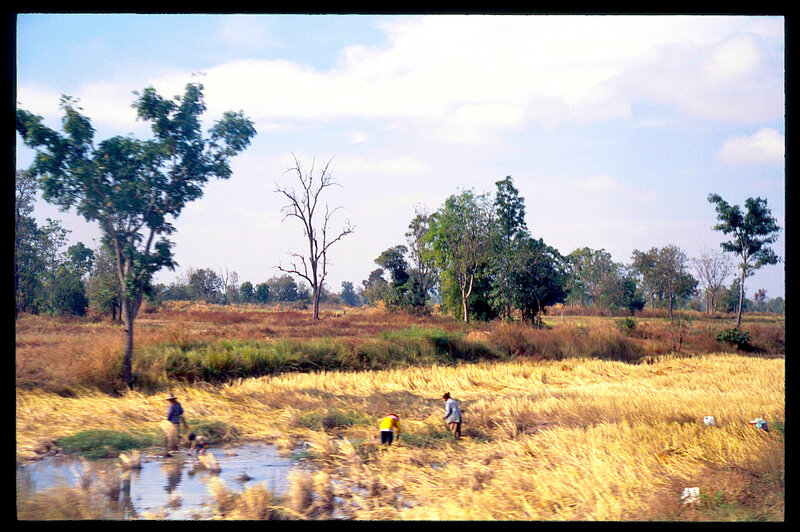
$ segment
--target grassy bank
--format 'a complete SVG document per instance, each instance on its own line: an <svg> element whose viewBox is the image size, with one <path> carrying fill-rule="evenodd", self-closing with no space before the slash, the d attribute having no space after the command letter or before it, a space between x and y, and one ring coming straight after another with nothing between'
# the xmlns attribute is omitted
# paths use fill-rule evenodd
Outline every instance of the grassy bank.
<svg viewBox="0 0 800 532"><path fill-rule="evenodd" d="M138 391L161 392L175 382L229 382L236 379L298 371L364 370L435 364L446 364L527 357L537 360L559 360L586 357L635 363L668 353L701 354L733 349L746 356L782 355L785 351L785 329L782 317L749 317L744 326L750 341L745 345L732 345L717 339L731 324L688 313L675 323L660 317L625 318L551 314L542 330L517 323L462 323L443 317L419 317L369 310L329 310L316 322L306 313L259 308L185 304L175 304L144 314L137 322L133 372ZM89 319L62 319L25 315L16 322L16 387L71 395L86 387L114 394L125 389L120 377L123 334L119 324Z"/></svg>

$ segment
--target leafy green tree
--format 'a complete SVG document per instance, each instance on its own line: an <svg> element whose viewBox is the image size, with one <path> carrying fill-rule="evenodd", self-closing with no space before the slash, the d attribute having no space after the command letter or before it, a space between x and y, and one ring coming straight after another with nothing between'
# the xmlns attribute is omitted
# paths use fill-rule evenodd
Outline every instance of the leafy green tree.
<svg viewBox="0 0 800 532"><path fill-rule="evenodd" d="M771 299L766 302L766 308L767 312L778 314L785 314L785 300L781 297L777 297L772 299Z"/></svg>
<svg viewBox="0 0 800 532"><path fill-rule="evenodd" d="M386 297L386 302L388 306L396 308L401 308L410 306L411 300L407 296L407 292L413 288L413 283L408 284L411 277L408 264L406 261L405 256L408 250L405 245L398 245L383 251L374 262L380 266L385 271L389 272L391 280L389 286L389 291Z"/></svg>
<svg viewBox="0 0 800 532"><path fill-rule="evenodd" d="M189 274L188 284L190 288L193 300L201 300L210 303L215 303L221 300L222 281L214 270L202 269L192 270Z"/></svg>
<svg viewBox="0 0 800 532"><path fill-rule="evenodd" d="M86 284L87 295L90 305L98 312L111 315L112 321L116 321L121 315L121 290L116 272L116 257L113 249L108 241L104 241L94 253L94 258L91 271Z"/></svg>
<svg viewBox="0 0 800 532"><path fill-rule="evenodd" d="M514 186L510 175L495 183L497 188L494 204L498 237L495 241L497 247L493 261L492 276L493 280L492 301L499 307L502 317L509 319L514 302L513 294L518 287L514 286L518 272L522 273L525 268L524 264L530 259L530 249L529 242L522 243L521 241L529 238L528 231L525 220L525 209L524 200ZM514 256L522 251L524 256ZM516 302L523 301L518 296ZM528 302L524 304L528 309Z"/></svg>
<svg viewBox="0 0 800 532"><path fill-rule="evenodd" d="M46 285L44 306L47 312L54 315L62 315L66 314L81 316L85 314L88 302L79 272L67 264L61 264L50 277Z"/></svg>
<svg viewBox="0 0 800 532"><path fill-rule="evenodd" d="M678 301L693 294L698 283L687 270L687 258L684 252L674 245L670 244L662 248L652 248L646 253L634 249L632 268L643 280L643 284L647 289L647 294L651 300L657 298L668 307L670 319L674 320L673 311Z"/></svg>
<svg viewBox="0 0 800 532"><path fill-rule="evenodd" d="M348 281L343 281L342 286L341 297L344 303L349 306L360 306L360 298L355 292L353 287L353 283Z"/></svg>
<svg viewBox="0 0 800 532"><path fill-rule="evenodd" d="M298 300L298 286L292 275L284 275L270 278L267 282L269 286L271 300L285 302L293 302Z"/></svg>
<svg viewBox="0 0 800 532"><path fill-rule="evenodd" d="M469 322L469 312L468 301L474 290L477 277L486 267L494 248L495 228L494 213L489 195L483 194L476 196L472 190L465 190L461 194L449 196L441 208L434 213L426 238L430 238L437 267L457 283L461 302L460 314L465 322Z"/></svg>
<svg viewBox="0 0 800 532"><path fill-rule="evenodd" d="M746 292L744 297L741 296L741 283L740 278L736 277L728 288L722 290L719 302L721 308L724 312L740 314L740 305L744 306L742 312L748 308L747 301Z"/></svg>
<svg viewBox="0 0 800 532"><path fill-rule="evenodd" d="M390 273L391 280L391 285L393 288L402 286L407 282L410 277L408 265L405 259L405 255L408 250L405 245L398 245L383 251L374 262Z"/></svg>
<svg viewBox="0 0 800 532"><path fill-rule="evenodd" d="M260 303L264 304L268 303L271 294L270 285L267 283L260 283L255 287L254 296L255 300Z"/></svg>
<svg viewBox="0 0 800 532"><path fill-rule="evenodd" d="M202 196L204 185L212 178L228 179L231 175L229 160L247 147L255 133L254 124L241 113L227 112L210 129L208 139L203 135L200 118L206 109L201 83L188 83L183 95L170 100L162 98L151 86L137 93L133 105L139 119L150 122L154 139L141 141L129 136L115 136L94 145L94 130L88 118L82 115L75 99L63 95L61 102L63 135L45 126L41 117L23 109L16 110L16 129L25 145L37 151L28 173L38 176L44 199L66 210L73 207L89 221L97 221L114 250L121 295L122 314L126 332L122 376L129 388L132 384L132 360L135 320L145 291L155 272L164 267L174 268L172 244L166 237L175 231L170 219L178 216L186 204Z"/></svg>
<svg viewBox="0 0 800 532"><path fill-rule="evenodd" d="M432 242L426 236L430 228L431 215L421 208L415 208L415 215L409 225L405 235L409 257L412 266L410 271L411 275L415 280L412 284L412 289L417 291L411 296L417 301L421 301L423 306L426 302L438 279L438 273L432 248Z"/></svg>
<svg viewBox="0 0 800 532"><path fill-rule="evenodd" d="M67 249L67 255L70 265L78 274L81 279L91 271L94 258L94 251L85 246L82 242L79 242Z"/></svg>
<svg viewBox="0 0 800 532"><path fill-rule="evenodd" d="M715 205L718 222L713 228L727 235L731 235L732 239L719 244L724 251L736 255L740 261L740 291L736 322L737 329L741 324L742 311L744 304L745 280L762 266L776 264L780 259L769 246L777 240L780 228L767 205L767 200L759 197L746 199L744 213L738 205L732 206L716 194L709 194L708 201Z"/></svg>
<svg viewBox="0 0 800 532"><path fill-rule="evenodd" d="M35 311L35 302L41 291L42 281L41 274L45 268L45 260L36 252L39 246L38 239L43 235L31 214L33 210L37 185L35 176L22 170L17 170L15 176L15 230L14 253L15 313L15 319L20 311Z"/></svg>
<svg viewBox="0 0 800 532"><path fill-rule="evenodd" d="M254 301L254 289L252 283L249 281L245 281L240 285L239 290L240 296L243 302L248 303Z"/></svg>
<svg viewBox="0 0 800 532"><path fill-rule="evenodd" d="M542 239L535 239L527 235L515 239L514 253L510 255L514 262L510 264L508 279L508 293L510 304L521 311L523 321L534 323L540 323L540 314L545 307L564 301L566 294L565 274L563 264L564 260L557 250L545 244Z"/></svg>
<svg viewBox="0 0 800 532"><path fill-rule="evenodd" d="M380 300L386 300L389 295L390 289L389 283L385 279L383 276L384 271L382 268L378 268L369 273L368 279L362 281L363 290L362 295L367 304L373 305Z"/></svg>
<svg viewBox="0 0 800 532"><path fill-rule="evenodd" d="M578 281L573 283L573 287L580 287L582 291L580 295L583 302L598 307L602 306L611 307L616 300L616 288L619 282L620 266L613 261L611 255L605 249L595 250L585 247L574 251L567 256L571 266L571 270Z"/></svg>
<svg viewBox="0 0 800 532"><path fill-rule="evenodd" d="M180 282L173 282L165 290L162 296L165 300L186 301L190 301L193 299L192 290L188 284Z"/></svg>

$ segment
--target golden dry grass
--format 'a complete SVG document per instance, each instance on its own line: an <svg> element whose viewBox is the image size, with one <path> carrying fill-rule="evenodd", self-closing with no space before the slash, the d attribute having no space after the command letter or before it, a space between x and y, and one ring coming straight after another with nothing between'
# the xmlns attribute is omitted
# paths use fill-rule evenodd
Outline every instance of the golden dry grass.
<svg viewBox="0 0 800 532"><path fill-rule="evenodd" d="M721 520L783 519L784 442L778 431L763 432L746 424L754 416L774 421L785 420L785 369L783 360L719 354L690 357L663 356L641 365L578 358L559 361L518 361L410 368L370 372L328 372L281 375L241 381L214 388L206 386L175 387L189 420L223 421L235 425L244 440L271 441L287 452L305 440L314 453L316 467L336 482L335 495L345 497L344 513L354 519L646 520L651 519ZM161 397L132 392L116 398L88 390L68 399L44 392L17 389L17 459L34 456L41 441L92 428L123 430L155 428L167 408ZM326 411L331 408L373 416L374 424L355 423L325 431L297 423L304 413ZM289 507L296 517L314 515L308 494L314 491L322 506L333 494L323 478L303 478ZM450 391L462 404L465 437L456 443L443 436L441 392ZM377 421L390 409L401 415L404 437L387 450L378 445ZM702 509L681 508L680 493L686 486L699 486L706 502ZM270 496L254 491L246 496L256 507ZM701 422L705 415L713 415L718 425L709 428ZM231 506L226 516L246 515Z"/></svg>

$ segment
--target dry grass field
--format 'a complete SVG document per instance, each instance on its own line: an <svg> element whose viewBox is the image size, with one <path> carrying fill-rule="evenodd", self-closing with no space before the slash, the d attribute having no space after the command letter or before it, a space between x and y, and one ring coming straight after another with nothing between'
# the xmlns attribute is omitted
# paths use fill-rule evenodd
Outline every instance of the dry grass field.
<svg viewBox="0 0 800 532"><path fill-rule="evenodd" d="M632 339L639 349L622 342L610 321L553 324L548 332L494 324L465 325L442 318L413 318L378 312L330 311L319 324L307 317L251 308L239 312L185 306L142 316L137 339L142 345L233 338L362 339L412 327L433 327L511 352L512 356L458 363L408 364L390 369L284 372L209 385L203 382L171 382L171 388L180 398L190 422L231 426L231 439L267 441L314 464L316 474L295 474L290 495L280 500L259 484L237 493L218 483L210 488L218 516L227 519L330 518L335 498L338 515L352 519L612 521L780 521L784 519L784 471L785 369L783 357L768 353L696 352L658 353L657 334L669 334L657 320L641 320L650 337ZM93 375L106 373L115 360L119 328L105 323L70 322L27 316L17 322L17 460L31 459L62 438L90 429L156 433L164 411L163 393L138 390L110 395L91 385ZM464 438L455 442L442 422L444 390L461 402ZM379 446L378 421L390 411L401 415L403 435L390 449ZM590 350L633 349L634 360L587 356ZM753 342L768 342L783 323L766 323ZM695 504L683 505L680 498L685 487L699 487L701 496ZM768 433L747 424L755 416L770 420ZM35 512L43 501L18 502L18 512ZM572 342L578 351L566 357L564 344ZM702 418L713 414L717 426L704 426ZM79 497L71 492L50 497ZM39 367L30 360L41 356ZM702 332L708 324L694 324Z"/></svg>

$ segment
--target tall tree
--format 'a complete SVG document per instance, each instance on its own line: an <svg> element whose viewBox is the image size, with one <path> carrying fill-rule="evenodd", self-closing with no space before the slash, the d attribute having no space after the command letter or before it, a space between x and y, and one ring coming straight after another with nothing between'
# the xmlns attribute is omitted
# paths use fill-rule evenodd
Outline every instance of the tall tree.
<svg viewBox="0 0 800 532"><path fill-rule="evenodd" d="M336 185L329 170L331 159L323 166L318 179L314 177L314 165L313 161L310 171L305 172L297 158L293 153L294 165L286 171L294 173L300 182L301 192L276 186L276 191L288 199L289 203L282 208L284 218L293 217L300 221L303 227L303 233L308 245L308 255L292 252L290 255L301 262L292 262L289 268L277 267L281 271L299 276L308 282L312 292L314 319L319 319L319 306L323 283L327 275L328 258L327 253L330 247L345 236L353 232L354 228L348 221L342 230L332 236L329 232L328 225L332 215L342 207L336 207L331 210L326 203L324 213L317 213L320 196L324 189ZM318 221L317 214L322 214L321 225L315 225Z"/></svg>
<svg viewBox="0 0 800 532"><path fill-rule="evenodd" d="M706 302L706 313L710 315L715 315L718 294L723 287L726 280L733 271L733 264L724 253L711 251L707 250L703 250L699 256L691 259L704 293Z"/></svg>
<svg viewBox="0 0 800 532"><path fill-rule="evenodd" d="M509 318L513 304L512 295L516 288L514 284L518 272L514 272L515 267L525 264L530 264L530 247L527 241L522 245L515 245L520 241L529 238L528 231L525 220L525 209L524 200L514 186L512 176L506 176L506 178L495 183L497 187L494 204L496 218L498 237L495 241L497 247L495 260L491 269L493 281L492 298L504 318ZM519 252L523 253L523 257L514 257Z"/></svg>
<svg viewBox="0 0 800 532"><path fill-rule="evenodd" d="M294 279L291 275L283 275L270 278L267 282L269 289L270 298L275 301L290 302L296 301L298 298L298 286Z"/></svg>
<svg viewBox="0 0 800 532"><path fill-rule="evenodd" d="M472 294L477 276L486 266L493 249L496 232L492 203L488 195L484 194L476 196L473 191L467 190L458 195L453 195L447 198L443 206L434 214L429 235L439 269L455 278L461 297L461 313L464 321L469 322L468 300Z"/></svg>
<svg viewBox="0 0 800 532"><path fill-rule="evenodd" d="M575 278L570 284L571 288L580 290L580 299L584 302L589 302L592 306L609 308L622 305L621 297L623 293L624 273L622 266L614 262L610 253L603 249L597 250L586 247L574 251L567 256L570 266L570 271Z"/></svg>
<svg viewBox="0 0 800 532"><path fill-rule="evenodd" d="M210 128L208 139L203 135L200 118L206 109L201 83L188 83L183 95L170 100L161 97L151 86L137 93L133 106L138 118L150 123L155 138L142 141L129 136L114 136L94 146L94 129L73 98L63 95L61 102L63 135L45 126L41 117L23 109L16 111L16 128L26 146L37 151L28 172L39 177L44 199L66 210L73 207L89 221L97 221L115 251L117 275L121 288L122 314L126 332L122 376L129 388L132 384L132 360L135 320L146 288L155 272L163 267L174 268L171 242L165 237L175 231L169 218L177 217L187 203L201 197L204 185L212 178L228 179L231 175L229 160L247 147L255 133L253 123L240 112L227 112Z"/></svg>
<svg viewBox="0 0 800 532"><path fill-rule="evenodd" d="M678 300L694 293L697 282L687 270L687 259L685 253L676 246L671 244L661 248L652 248L646 253L634 249L632 268L641 278L648 295L651 299L656 297L668 307L670 319L673 320L673 311Z"/></svg>
<svg viewBox="0 0 800 532"><path fill-rule="evenodd" d="M542 239L535 239L529 236L522 236L515 241L516 250L512 256L514 260L509 269L509 297L512 305L516 308L520 309L523 321L534 323L541 323L540 314L546 306L564 301L566 294L565 274L563 265L564 260L557 250L545 244Z"/></svg>
<svg viewBox="0 0 800 532"><path fill-rule="evenodd" d="M41 281L35 275L36 270L40 269L42 260L34 252L35 241L38 229L34 220L31 216L34 206L37 183L34 175L18 169L15 174L15 234L14 249L15 319L19 311L31 307L34 296L36 283Z"/></svg>
<svg viewBox="0 0 800 532"><path fill-rule="evenodd" d="M405 235L406 239L409 257L412 263L411 274L416 280L414 284L419 293L414 298L424 303L437 280L437 274L433 252L430 239L425 236L430 228L431 215L422 208L416 206L414 216Z"/></svg>
<svg viewBox="0 0 800 532"><path fill-rule="evenodd" d="M239 291L240 297L243 302L248 303L252 301L254 297L254 289L252 284L250 281L246 281L241 284Z"/></svg>
<svg viewBox="0 0 800 532"><path fill-rule="evenodd" d="M716 194L709 194L708 201L715 205L718 222L714 229L732 237L730 241L721 242L720 247L726 252L735 254L740 261L739 303L736 320L736 328L740 327L744 304L745 280L762 266L776 264L780 259L769 246L777 240L780 229L776 219L772 217L765 198L748 198L745 202L745 212L737 205L732 206Z"/></svg>
<svg viewBox="0 0 800 532"><path fill-rule="evenodd" d="M384 272L383 268L378 268L369 273L368 279L362 281L363 290L362 291L362 295L367 304L373 304L380 300L385 300L388 296L390 292L390 286L383 276Z"/></svg>
<svg viewBox="0 0 800 532"><path fill-rule="evenodd" d="M208 303L215 303L221 300L223 286L223 282L217 273L211 269L199 268L201 269L192 270L189 274L188 284L192 295L192 299L204 301Z"/></svg>
<svg viewBox="0 0 800 532"><path fill-rule="evenodd" d="M341 298L344 303L349 306L360 306L360 298L355 292L353 287L353 283L348 281L343 281L342 284Z"/></svg>

